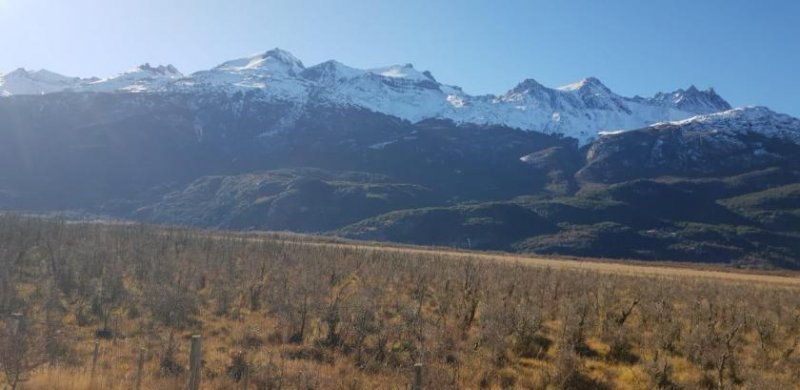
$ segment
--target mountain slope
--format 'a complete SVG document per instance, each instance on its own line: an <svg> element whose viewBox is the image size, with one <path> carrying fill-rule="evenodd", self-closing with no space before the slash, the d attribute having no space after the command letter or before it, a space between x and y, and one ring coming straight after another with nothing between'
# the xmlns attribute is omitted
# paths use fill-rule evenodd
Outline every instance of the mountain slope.
<svg viewBox="0 0 800 390"><path fill-rule="evenodd" d="M442 200L479 200L502 199L536 191L548 182L547 171L522 162L519 157L556 146L576 151L573 141L552 136L506 128L455 124L448 121L425 121L413 124L388 116L360 109L310 106L296 117L292 106L261 100L259 95L210 95L118 93L110 94L86 93L11 97L0 100L0 205L17 208L91 208L114 199L133 198L157 188L175 190L203 176L233 175L285 168L314 167L332 171L360 171L389 176L395 182L417 184L434 190Z"/></svg>
<svg viewBox="0 0 800 390"><path fill-rule="evenodd" d="M364 220L337 230L336 234L356 238L528 252L643 259L724 262L745 266L800 268L800 237L797 230L800 205L797 185L800 181L800 146L796 142L800 129L799 120L758 107L749 107L670 123L658 124L644 129L605 135L586 148L585 161L576 165L578 151L561 148L550 148L522 157L522 161L540 168L548 168L551 179L563 179L567 172L574 172L578 191L549 192L553 197L538 194L504 201L392 212ZM490 212L500 207L517 208L509 215Z"/></svg>
<svg viewBox="0 0 800 390"><path fill-rule="evenodd" d="M667 175L682 176L702 176L739 173L775 165L799 166L800 160L800 120L786 115L773 112L763 107L745 107L668 123L661 123L639 130L605 135L592 144L587 153L587 164L578 174L578 178L592 182L617 182L642 177L654 177Z"/></svg>
<svg viewBox="0 0 800 390"><path fill-rule="evenodd" d="M309 232L321 232L393 210L424 206L433 202L430 190L417 185L387 182L388 178L379 175L350 172L335 173L314 169L285 169L265 172L230 176L211 176L199 178L180 191L169 193L156 203L138 209L132 215L137 219L149 222L173 223L231 229L286 230Z"/></svg>

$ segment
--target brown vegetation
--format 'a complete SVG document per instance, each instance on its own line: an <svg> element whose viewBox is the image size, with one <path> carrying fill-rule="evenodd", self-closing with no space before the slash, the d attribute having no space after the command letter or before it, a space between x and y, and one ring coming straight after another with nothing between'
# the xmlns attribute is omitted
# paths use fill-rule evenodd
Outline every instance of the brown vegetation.
<svg viewBox="0 0 800 390"><path fill-rule="evenodd" d="M506 257L499 261L492 255L346 245L275 235L259 237L132 225L75 224L9 216L0 217L0 315L5 329L0 340L1 381L6 387L32 389L134 389L141 359L141 389L185 388L189 382L189 347L192 334L202 334L201 389L376 388L411 388L420 362L422 388L684 389L790 389L800 382L800 297L796 283L768 283L703 273L630 272L551 265Z"/></svg>

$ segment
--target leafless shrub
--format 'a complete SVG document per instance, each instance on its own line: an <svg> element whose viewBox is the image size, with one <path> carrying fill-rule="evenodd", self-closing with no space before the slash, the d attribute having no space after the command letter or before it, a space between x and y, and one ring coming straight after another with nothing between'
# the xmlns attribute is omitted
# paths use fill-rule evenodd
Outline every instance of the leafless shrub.
<svg viewBox="0 0 800 390"><path fill-rule="evenodd" d="M606 357L612 361L632 363L636 362L637 358L631 351L632 345L630 341L629 331L624 325L633 311L639 303L639 298L635 298L627 305L617 309L605 316L605 323L603 326L603 331L601 337L609 346L609 351Z"/></svg>
<svg viewBox="0 0 800 390"><path fill-rule="evenodd" d="M246 375L248 375L250 369L250 365L247 361L247 357L246 352L242 351L238 351L233 353L232 353L230 358L231 360L230 364L226 368L226 374L230 377L236 382L239 382L244 379Z"/></svg>
<svg viewBox="0 0 800 390"><path fill-rule="evenodd" d="M663 390L677 390L679 387L672 381L673 372L673 368L668 361L664 359L658 351L657 351L652 359L644 362L644 369L648 376L650 381L649 386L651 388Z"/></svg>
<svg viewBox="0 0 800 390"><path fill-rule="evenodd" d="M173 334L169 334L169 339L161 355L159 366L159 370L161 374L175 376L182 374L184 371L184 366L177 361L178 348L175 342Z"/></svg>
<svg viewBox="0 0 800 390"><path fill-rule="evenodd" d="M144 304L149 308L155 318L168 327L182 328L191 324L198 311L198 301L193 292L179 286L168 285L155 288L147 292L147 297Z"/></svg>
<svg viewBox="0 0 800 390"><path fill-rule="evenodd" d="M247 365L251 388L268 389L314 387L377 387L386 383L408 383L410 366L423 361L426 381L433 388L521 387L550 388L603 388L607 384L593 380L599 372L651 388L789 388L800 380L800 297L794 287L754 286L732 281L596 273L565 268L536 268L521 263L477 259L474 255L327 244L323 239L278 234L245 236L155 227L70 224L33 219L0 217L0 319L23 308L30 317L31 331L22 378L38 363L87 362L87 351L75 347L94 335L94 330L112 328L119 339L148 344L158 355L159 385L179 383L185 357L173 338L161 340L158 335L202 332L209 345L207 378L220 388L230 387ZM130 367L130 353L108 354L123 367ZM101 370L125 378L110 360ZM108 348L118 351L130 342L108 343ZM3 335L4 351L11 345Z"/></svg>
<svg viewBox="0 0 800 390"><path fill-rule="evenodd" d="M285 387L284 369L270 358L269 362L254 365L250 367L251 371L250 381L255 388L259 390L277 390Z"/></svg>
<svg viewBox="0 0 800 390"><path fill-rule="evenodd" d="M553 369L549 379L549 384L558 389L602 389L606 387L603 384L595 382L586 377L578 354L570 348L559 348L553 362Z"/></svg>
<svg viewBox="0 0 800 390"><path fill-rule="evenodd" d="M17 389L26 379L30 371L42 363L41 358L36 354L35 347L35 336L32 324L21 314L15 313L5 319L5 327L4 332L0 341L0 366L4 375L6 385L13 390Z"/></svg>

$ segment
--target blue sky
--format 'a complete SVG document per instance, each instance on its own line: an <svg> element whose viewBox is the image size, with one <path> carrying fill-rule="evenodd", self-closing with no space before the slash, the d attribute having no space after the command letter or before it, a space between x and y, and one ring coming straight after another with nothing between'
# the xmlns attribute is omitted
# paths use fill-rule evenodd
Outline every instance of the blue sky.
<svg viewBox="0 0 800 390"><path fill-rule="evenodd" d="M211 67L224 61L277 47L291 51L309 66L332 58L358 68L410 62L422 70L429 70L442 82L459 85L470 93L502 93L527 77L549 86L560 86L592 75L599 78L614 91L624 95L648 95L694 84L701 88L713 87L734 105L762 104L800 117L800 1L680 0L573 1L499 0L391 0L117 0L0 0L0 73L20 67L43 68L75 76L108 76L144 63L173 64L186 73Z"/></svg>

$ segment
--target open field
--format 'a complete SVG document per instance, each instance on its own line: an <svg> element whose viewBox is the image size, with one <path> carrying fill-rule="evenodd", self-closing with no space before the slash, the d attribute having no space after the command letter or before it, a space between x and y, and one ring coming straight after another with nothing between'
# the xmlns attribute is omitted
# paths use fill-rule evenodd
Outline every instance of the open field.
<svg viewBox="0 0 800 390"><path fill-rule="evenodd" d="M527 266L562 270L587 271L607 274L672 278L689 278L712 279L733 282L760 283L775 285L783 285L800 287L800 273L788 270L775 271L743 270L728 267L702 264L688 264L661 262L642 263L638 262L611 261L599 259L570 258L562 257L541 257L529 255L505 253L489 253L477 251L469 251L446 248L430 248L367 242L314 242L295 239L294 243L300 245L331 247L377 252L400 252L427 257L442 256L451 259L469 259L492 262L506 262L517 263Z"/></svg>
<svg viewBox="0 0 800 390"><path fill-rule="evenodd" d="M76 224L3 215L0 220L0 317L6 330L0 341L1 379L6 386L28 389L132 389L141 377L141 389L184 388L189 380L189 340L194 333L203 336L201 380L203 389L377 388L404 389L413 385L415 363L421 363L422 388L679 389L792 389L800 382L800 281L795 273L751 273L708 266L582 261L345 241L331 238L267 233L240 234L123 224ZM21 313L21 325L12 327L12 313Z"/></svg>

